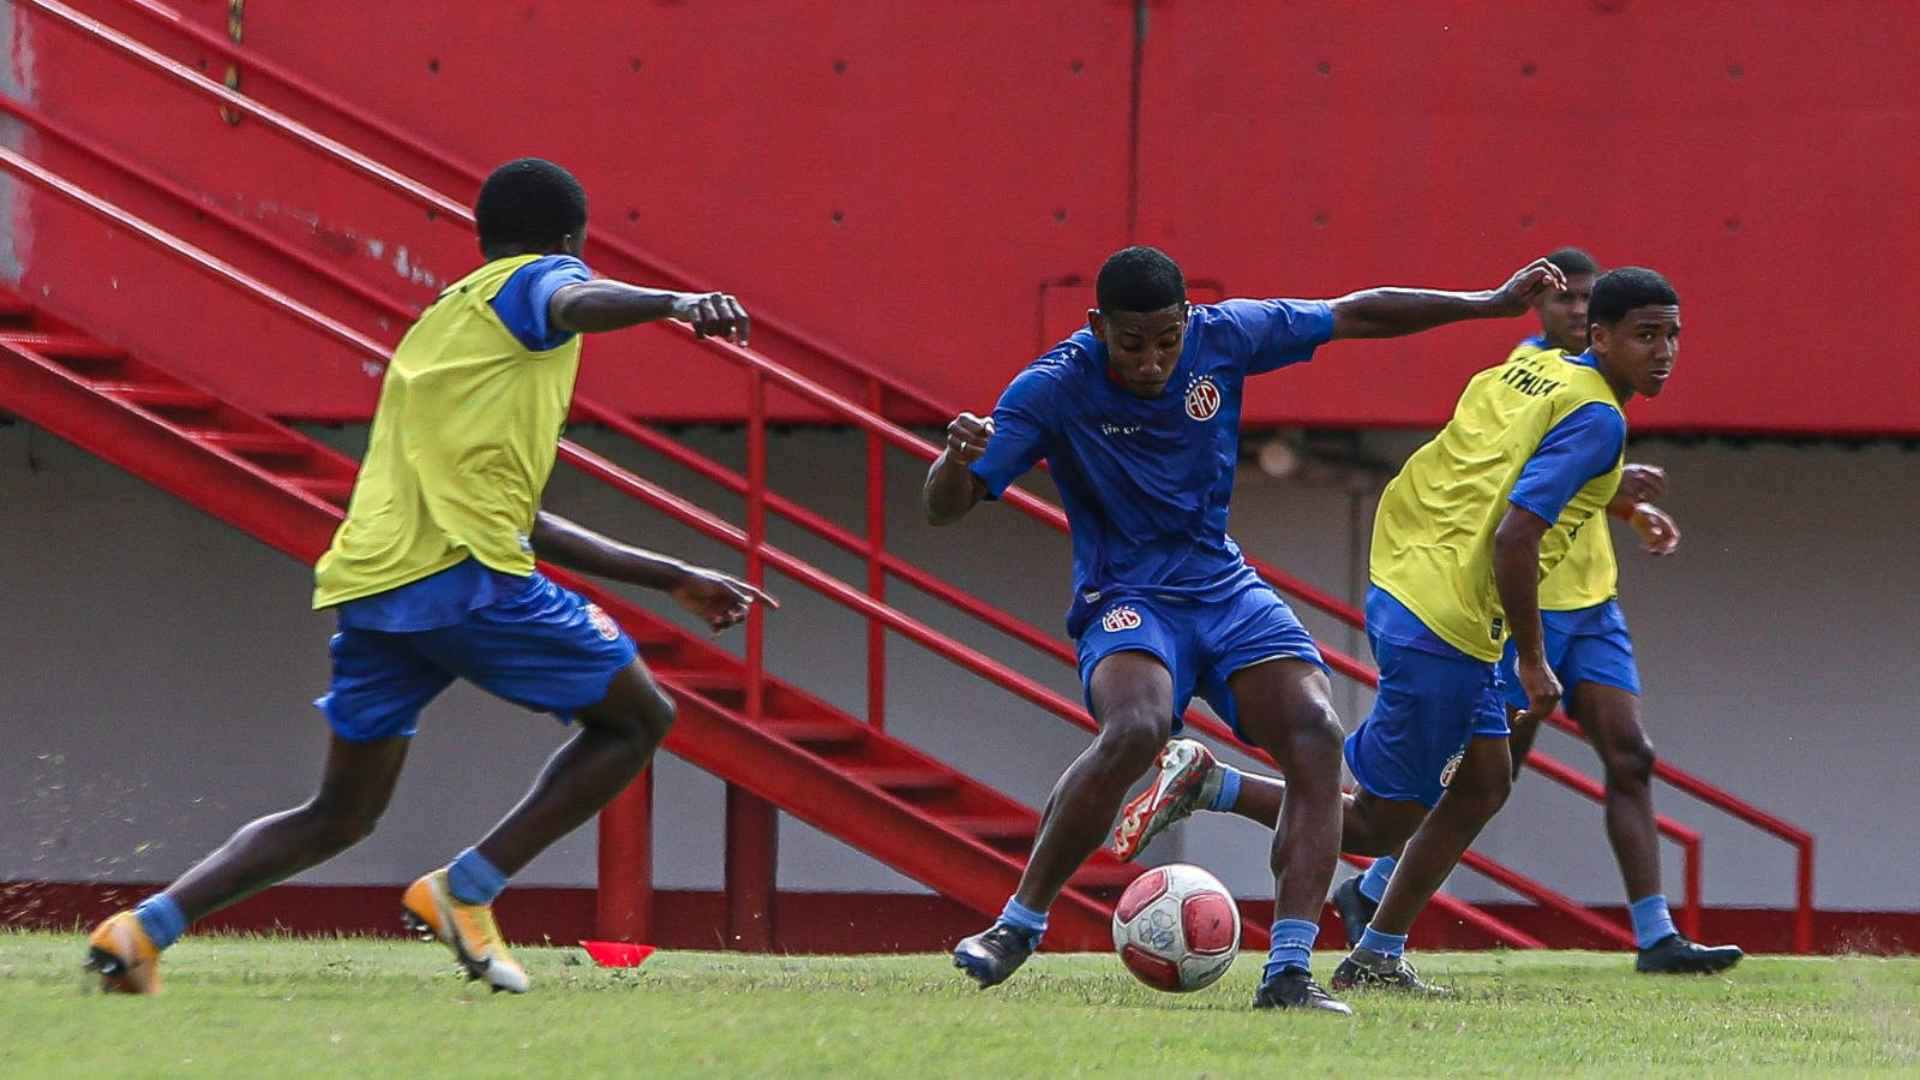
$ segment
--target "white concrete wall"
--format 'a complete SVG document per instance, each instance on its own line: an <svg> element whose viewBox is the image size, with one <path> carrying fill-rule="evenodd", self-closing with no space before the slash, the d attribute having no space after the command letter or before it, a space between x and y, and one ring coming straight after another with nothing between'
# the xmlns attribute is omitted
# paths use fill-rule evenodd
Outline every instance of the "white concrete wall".
<svg viewBox="0 0 1920 1080"><path fill-rule="evenodd" d="M307 702L325 688L328 618L307 611L307 569L47 435L21 423L0 428L0 741L0 802L12 827L0 830L0 879L151 880L174 874L249 817L302 799L317 774L325 726ZM1641 650L1654 741L1669 758L1816 832L1822 907L1914 909L1920 880L1902 842L1920 807L1910 772L1909 703L1920 697L1920 676L1908 655L1920 629L1912 601L1920 587L1908 524L1920 503L1905 475L1915 458L1899 450L1649 444L1635 454L1670 466L1686 549L1670 561L1625 556L1623 593ZM513 802L562 733L549 721L457 687L430 710L393 808L375 839L307 877L316 882L400 882L466 845ZM1086 736L1004 692L898 641L891 650L891 730L1036 805ZM918 523L916 463L891 459L890 540L904 554L1056 633L1066 598L1066 540L998 506L944 531ZM1246 474L1237 498L1233 528L1245 547L1334 591L1358 598L1372 495ZM1532 776L1480 845L1582 899L1617 903L1620 891L1596 808ZM788 582L774 582L786 606L772 623L769 650L775 672L857 712L864 708L864 633L856 617ZM667 888L719 886L722 785L671 759L659 768L658 882ZM1706 832L1709 903L1783 905L1791 897L1789 849L1666 790L1661 808ZM813 431L773 436L775 486L857 530L862 519L862 442L851 434ZM738 568L739 559L562 469L547 504L608 532ZM782 828L781 885L806 889L915 889L913 883L791 820ZM1244 895L1268 893L1264 834L1242 821L1196 822L1153 854L1207 864ZM896 583L895 602L1074 696L1079 687L1065 667L1004 642ZM590 431L581 440L737 518L737 503L650 457ZM525 882L590 883L595 842L590 827L536 861ZM854 581L864 580L857 561L783 527L777 542ZM739 464L739 432L696 431L690 441ZM1356 633L1310 616L1330 644L1365 653ZM1351 727L1368 703L1367 694L1343 685L1337 704ZM1554 733L1542 745L1589 768L1592 754ZM1389 434L1368 441L1395 462L1416 440ZM1499 892L1463 873L1453 888L1487 898ZM362 430L320 433L353 449Z"/></svg>

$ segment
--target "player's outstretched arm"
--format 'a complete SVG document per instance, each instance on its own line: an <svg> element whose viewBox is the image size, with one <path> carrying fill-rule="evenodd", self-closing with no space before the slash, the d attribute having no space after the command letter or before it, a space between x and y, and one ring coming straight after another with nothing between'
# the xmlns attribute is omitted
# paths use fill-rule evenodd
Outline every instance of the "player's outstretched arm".
<svg viewBox="0 0 1920 1080"><path fill-rule="evenodd" d="M1541 541L1551 524L1539 515L1518 506L1510 506L1494 536L1494 573L1496 588L1517 649L1516 673L1528 696L1529 706L1521 719L1533 722L1543 718L1557 707L1563 689L1544 656L1544 638L1538 603Z"/></svg>
<svg viewBox="0 0 1920 1080"><path fill-rule="evenodd" d="M969 467L984 455L993 433L993 419L963 412L948 425L946 448L930 468L923 490L923 504L929 523L936 526L952 523L964 516L986 495L985 485Z"/></svg>
<svg viewBox="0 0 1920 1080"><path fill-rule="evenodd" d="M1492 290L1467 292L1385 287L1361 291L1332 301L1334 339L1397 337L1416 333L1454 322L1472 319L1518 316L1529 311L1541 295L1566 289L1565 275L1543 257L1516 272L1504 285Z"/></svg>
<svg viewBox="0 0 1920 1080"><path fill-rule="evenodd" d="M612 331L668 318L690 324L699 337L723 337L737 344L748 344L751 320L736 298L726 293L686 293L646 288L608 279L571 283L556 290L548 303L549 324L558 329L578 333L596 333Z"/></svg>
<svg viewBox="0 0 1920 1080"><path fill-rule="evenodd" d="M778 601L755 586L715 570L694 566L677 559L620 543L559 516L542 511L538 514L531 542L536 556L571 570L667 592L684 608L705 620L716 634L744 620L754 602L764 602L777 609Z"/></svg>

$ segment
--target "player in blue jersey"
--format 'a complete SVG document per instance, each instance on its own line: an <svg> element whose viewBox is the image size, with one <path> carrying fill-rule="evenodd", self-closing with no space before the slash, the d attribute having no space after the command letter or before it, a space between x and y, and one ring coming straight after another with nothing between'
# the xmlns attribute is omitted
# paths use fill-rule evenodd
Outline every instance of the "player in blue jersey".
<svg viewBox="0 0 1920 1080"><path fill-rule="evenodd" d="M1189 305L1181 269L1156 248L1130 247L1109 258L1098 275L1089 324L1029 366L1009 386L989 419L963 413L949 425L947 448L928 473L923 499L932 524L952 523L1045 458L1071 524L1075 576L1067 632L1077 639L1086 700L1101 732L1055 785L1021 884L992 927L959 943L954 962L985 988L1007 979L1038 946L1051 904L1110 828L1130 786L1151 767L1197 692L1243 737L1273 755L1293 787L1273 841L1276 911L1271 957L1254 1005L1351 1012L1313 981L1308 963L1341 838L1341 727L1331 705L1328 674L1313 641L1284 602L1248 567L1227 531L1244 378L1309 360L1319 346L1333 339L1399 336L1466 319L1519 315L1564 280L1557 269L1539 259L1493 290L1468 293L1386 288L1363 291L1333 301L1231 300L1211 305Z"/></svg>

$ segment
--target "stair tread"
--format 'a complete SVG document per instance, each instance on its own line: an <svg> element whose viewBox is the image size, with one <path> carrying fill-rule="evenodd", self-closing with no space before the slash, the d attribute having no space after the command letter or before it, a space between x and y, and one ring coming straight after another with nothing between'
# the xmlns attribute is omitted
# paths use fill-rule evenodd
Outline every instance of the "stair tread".
<svg viewBox="0 0 1920 1080"><path fill-rule="evenodd" d="M138 404L165 406L170 405L211 409L220 403L213 395L178 384L147 382L106 381L93 383L93 390Z"/></svg>
<svg viewBox="0 0 1920 1080"><path fill-rule="evenodd" d="M941 817L942 822L955 829L982 839L1008 839L1031 838L1036 834L1038 824L1036 819L1002 816L957 815Z"/></svg>
<svg viewBox="0 0 1920 1080"><path fill-rule="evenodd" d="M865 726L851 720L833 719L771 719L762 724L766 729L790 741L805 743L857 743L865 741L867 734Z"/></svg>
<svg viewBox="0 0 1920 1080"><path fill-rule="evenodd" d="M913 766L853 766L846 769L848 775L877 787L904 790L910 789L933 790L956 786L960 780L954 773Z"/></svg>
<svg viewBox="0 0 1920 1080"><path fill-rule="evenodd" d="M311 452L311 446L295 438L282 434L267 432L263 433L220 431L203 431L194 433L194 437L206 443L238 453L272 454L280 456L305 456Z"/></svg>
<svg viewBox="0 0 1920 1080"><path fill-rule="evenodd" d="M121 360L128 356L125 350L83 335L16 329L12 330L0 329L0 340L19 347L59 358L76 359ZM0 309L0 319L8 314Z"/></svg>

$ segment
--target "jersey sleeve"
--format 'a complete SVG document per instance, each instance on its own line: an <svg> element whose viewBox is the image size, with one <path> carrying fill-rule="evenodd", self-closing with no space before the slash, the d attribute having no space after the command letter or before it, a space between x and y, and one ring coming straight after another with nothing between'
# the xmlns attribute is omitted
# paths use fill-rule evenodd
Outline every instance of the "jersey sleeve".
<svg viewBox="0 0 1920 1080"><path fill-rule="evenodd" d="M1619 461L1625 444L1626 429L1624 417L1618 410L1600 402L1589 402L1562 419L1549 431L1524 467L1508 501L1550 523L1557 522L1568 501L1589 481L1612 470Z"/></svg>
<svg viewBox="0 0 1920 1080"><path fill-rule="evenodd" d="M1053 406L1054 377L1043 369L1029 368L1016 377L1003 394L992 413L993 433L983 456L971 464L970 470L985 485L988 499L998 499L1013 480L1026 472L1045 456L1055 413Z"/></svg>
<svg viewBox="0 0 1920 1080"><path fill-rule="evenodd" d="M552 255L531 261L514 272L492 299L491 306L509 331L523 347L536 353L563 345L574 336L571 332L552 329L549 322L549 309L553 294L565 285L592 280L592 274L581 260L570 256Z"/></svg>
<svg viewBox="0 0 1920 1080"><path fill-rule="evenodd" d="M1261 374L1311 359L1317 347L1331 340L1333 328L1332 308L1329 302L1280 299L1259 300L1233 299L1214 305L1239 334L1247 374Z"/></svg>

